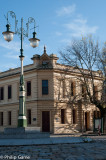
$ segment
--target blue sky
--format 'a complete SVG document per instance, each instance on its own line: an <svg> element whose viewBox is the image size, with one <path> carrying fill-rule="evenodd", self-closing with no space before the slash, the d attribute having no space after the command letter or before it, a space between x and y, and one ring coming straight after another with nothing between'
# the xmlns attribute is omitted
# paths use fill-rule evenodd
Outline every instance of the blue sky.
<svg viewBox="0 0 106 160"><path fill-rule="evenodd" d="M102 43L106 40L106 0L0 0L0 58L0 71L4 71L9 69L10 68L15 68L20 66L20 61L18 57L20 53L20 40L18 36L14 34L14 40L10 42L9 43L5 41L3 37L2 32L6 30L6 20L4 16L5 15L6 15L8 11L14 11L16 15L16 17L18 21L18 27L20 28L21 17L23 17L24 21L24 29L26 29L26 24L29 17L31 17L35 18L36 23L39 27L36 28L37 36L40 40L39 47L35 48L34 49L30 47L29 42L27 38L24 39L24 47L23 45L25 58L24 61L24 65L30 64L33 62L29 59L35 54L40 54L40 56L43 52L43 46L46 45L47 49L47 53L49 54L53 53L58 55L59 56L58 52L64 48L66 46L70 44L73 38L81 38L82 34L84 36L91 34ZM9 20L11 24L11 31L14 31L14 19L12 19L9 15ZM29 35L29 39L30 37L31 39L33 30L30 30ZM33 25L31 23L30 28L33 28Z"/></svg>

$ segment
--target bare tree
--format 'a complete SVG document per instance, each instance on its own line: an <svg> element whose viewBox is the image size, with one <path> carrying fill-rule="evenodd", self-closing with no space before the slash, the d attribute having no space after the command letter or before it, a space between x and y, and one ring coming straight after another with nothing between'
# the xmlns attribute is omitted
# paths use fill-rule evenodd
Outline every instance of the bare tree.
<svg viewBox="0 0 106 160"><path fill-rule="evenodd" d="M98 44L98 41L94 41L92 37L90 36L86 38L82 38L81 40L73 40L71 45L66 47L67 48L63 51L60 51L60 53L62 60L63 64L70 66L72 66L74 70L75 71L79 72L81 76L77 77L80 82L82 85L83 95L85 101L86 98L86 104L87 102L87 101L95 105L100 109L102 117L106 111L106 105L104 108L104 105L106 97L104 97L103 91L104 85L104 78L103 80L104 74L106 77L105 73L104 68L105 70L104 63L104 58L102 53L106 51L106 43L104 48L105 49L101 51ZM99 80L99 86L96 87L95 84L95 80ZM99 93L99 98L97 98L97 96ZM106 96L106 94L104 95Z"/></svg>

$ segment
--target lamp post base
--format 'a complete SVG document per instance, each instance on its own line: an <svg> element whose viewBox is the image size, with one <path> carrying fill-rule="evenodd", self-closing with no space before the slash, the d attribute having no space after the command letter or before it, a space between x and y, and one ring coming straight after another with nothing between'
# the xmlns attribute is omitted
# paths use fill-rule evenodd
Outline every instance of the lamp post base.
<svg viewBox="0 0 106 160"><path fill-rule="evenodd" d="M27 121L26 117L23 119L22 120L20 116L19 115L18 122L18 127L27 127Z"/></svg>

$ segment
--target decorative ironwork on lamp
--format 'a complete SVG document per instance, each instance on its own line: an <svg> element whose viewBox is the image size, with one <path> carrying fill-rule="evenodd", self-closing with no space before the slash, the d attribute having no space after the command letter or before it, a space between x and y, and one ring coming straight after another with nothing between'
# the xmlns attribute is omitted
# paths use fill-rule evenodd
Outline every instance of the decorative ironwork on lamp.
<svg viewBox="0 0 106 160"><path fill-rule="evenodd" d="M40 40L36 38L36 34L35 29L36 28L35 23L35 19L31 17L28 18L28 22L26 24L27 30L25 31L23 27L23 18L21 18L21 28L18 29L17 26L18 20L16 20L16 16L14 12L12 11L8 11L7 14L7 16L5 16L7 20L7 24L6 26L7 30L1 34L5 35L4 36L4 39L9 42L14 39L13 38L14 34L18 34L20 36L21 42L20 56L19 56L21 63L21 72L20 79L19 100L19 112L18 123L18 127L26 127L27 125L26 113L25 102L25 88L24 83L23 66L23 62L24 58L23 51L23 37L28 37L29 33L29 25L30 23L34 23L34 27L33 38L31 38L29 39L30 43L30 45L34 48L38 46ZM9 13L12 18L15 18L15 32L10 31L10 25L8 19L8 15Z"/></svg>

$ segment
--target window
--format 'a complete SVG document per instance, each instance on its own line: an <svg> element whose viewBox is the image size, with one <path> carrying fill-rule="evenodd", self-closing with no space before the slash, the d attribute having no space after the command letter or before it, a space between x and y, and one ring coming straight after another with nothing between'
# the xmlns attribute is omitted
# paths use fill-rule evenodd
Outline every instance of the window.
<svg viewBox="0 0 106 160"><path fill-rule="evenodd" d="M62 98L65 98L65 81L63 79L61 82L61 86L62 94L61 92Z"/></svg>
<svg viewBox="0 0 106 160"><path fill-rule="evenodd" d="M28 81L27 84L27 96L31 96L31 81Z"/></svg>
<svg viewBox="0 0 106 160"><path fill-rule="evenodd" d="M77 122L77 110L73 109L73 113L72 111L73 117L73 124L76 124Z"/></svg>
<svg viewBox="0 0 106 160"><path fill-rule="evenodd" d="M3 126L3 112L0 112L0 126Z"/></svg>
<svg viewBox="0 0 106 160"><path fill-rule="evenodd" d="M59 93L61 98L65 98L65 81L64 80L60 80L60 87L59 85L60 92Z"/></svg>
<svg viewBox="0 0 106 160"><path fill-rule="evenodd" d="M11 111L9 111L8 114L8 125L11 125Z"/></svg>
<svg viewBox="0 0 106 160"><path fill-rule="evenodd" d="M47 67L48 67L49 61L43 61L42 64L42 66Z"/></svg>
<svg viewBox="0 0 106 160"><path fill-rule="evenodd" d="M31 123L31 109L28 109L27 112L27 124L30 125Z"/></svg>
<svg viewBox="0 0 106 160"><path fill-rule="evenodd" d="M2 86L0 89L0 100L4 100L4 88Z"/></svg>
<svg viewBox="0 0 106 160"><path fill-rule="evenodd" d="M86 98L86 89L84 85L83 84L81 85L82 89L82 97Z"/></svg>
<svg viewBox="0 0 106 160"><path fill-rule="evenodd" d="M10 84L8 87L8 99L11 99L12 97L12 88Z"/></svg>
<svg viewBox="0 0 106 160"><path fill-rule="evenodd" d="M94 95L97 101L98 97L98 90L97 86L94 86Z"/></svg>
<svg viewBox="0 0 106 160"><path fill-rule="evenodd" d="M48 80L42 80L42 93L43 95L47 95L48 93Z"/></svg>
<svg viewBox="0 0 106 160"><path fill-rule="evenodd" d="M64 124L65 124L65 109L61 109L61 123Z"/></svg>
<svg viewBox="0 0 106 160"><path fill-rule="evenodd" d="M75 96L75 82L71 82L71 96Z"/></svg>

